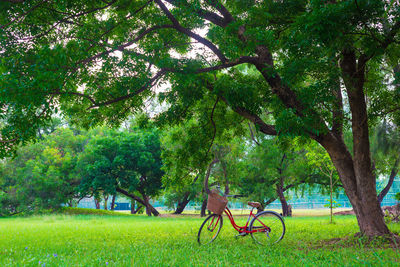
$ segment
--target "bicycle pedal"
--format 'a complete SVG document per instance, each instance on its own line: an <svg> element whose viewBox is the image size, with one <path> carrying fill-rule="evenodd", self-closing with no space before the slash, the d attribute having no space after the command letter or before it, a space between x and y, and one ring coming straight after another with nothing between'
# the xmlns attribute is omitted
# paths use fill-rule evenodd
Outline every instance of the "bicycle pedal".
<svg viewBox="0 0 400 267"><path fill-rule="evenodd" d="M242 232L240 233L235 236L236 238L241 237L243 237L249 234L245 232Z"/></svg>

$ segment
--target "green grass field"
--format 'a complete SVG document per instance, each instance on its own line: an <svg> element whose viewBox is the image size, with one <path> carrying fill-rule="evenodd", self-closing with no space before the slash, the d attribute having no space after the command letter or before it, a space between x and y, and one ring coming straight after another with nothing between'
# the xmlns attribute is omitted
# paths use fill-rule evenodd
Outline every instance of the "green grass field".
<svg viewBox="0 0 400 267"><path fill-rule="evenodd" d="M254 243L250 236L237 239L229 222L226 218L221 233L213 244L205 246L199 246L196 241L197 233L203 219L188 216L151 218L144 216L48 215L48 216L5 218L0 219L0 266L293 266L400 266L399 249L387 247L384 243L376 241L373 245L367 245L351 235L359 229L354 216L335 217L336 224L329 224L329 217L295 217L286 219L287 231L283 241L271 247L262 247ZM392 231L400 232L400 224L389 224ZM327 239L350 237L336 243L326 242Z"/></svg>

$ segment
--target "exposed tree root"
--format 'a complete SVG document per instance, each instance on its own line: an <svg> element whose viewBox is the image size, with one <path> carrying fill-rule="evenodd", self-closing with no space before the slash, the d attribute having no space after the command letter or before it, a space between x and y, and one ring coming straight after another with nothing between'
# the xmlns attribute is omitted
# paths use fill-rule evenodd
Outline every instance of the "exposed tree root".
<svg viewBox="0 0 400 267"><path fill-rule="evenodd" d="M352 236L348 236L341 238L334 238L326 240L322 240L316 247L319 248L335 246L336 247L350 247L373 248L387 248L400 249L400 236L395 233L385 236L369 237L359 232Z"/></svg>

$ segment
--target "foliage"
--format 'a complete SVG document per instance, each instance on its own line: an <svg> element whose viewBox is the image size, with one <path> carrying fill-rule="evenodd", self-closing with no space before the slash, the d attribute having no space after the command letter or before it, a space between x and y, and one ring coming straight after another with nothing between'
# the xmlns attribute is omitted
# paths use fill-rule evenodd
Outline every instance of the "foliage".
<svg viewBox="0 0 400 267"><path fill-rule="evenodd" d="M25 143L36 136L37 128L48 123L51 114L60 112L71 115L72 121L88 127L105 122L115 126L120 124L129 114L144 110L148 99L158 97L166 110L159 118L161 122L176 123L193 119L209 123L200 125L212 140L220 128L230 128L235 120L246 119L255 124L258 130L265 134L289 137L307 137L320 143L329 154L343 182L346 192L355 207L362 231L374 236L388 233L381 216L366 217L371 208L377 215L380 211L373 197L376 193L370 154L369 127L384 116L400 118L398 81L399 57L400 5L398 1L371 0L367 1L290 0L286 1L186 1L163 0L115 1L57 1L50 3L37 1L2 1L0 5L0 50L1 56L0 71L1 143L0 156L11 154L18 143ZM213 120L216 109L226 110L231 120ZM352 146L346 146L343 137L344 129L352 127ZM209 142L202 142L197 150L208 151ZM375 227L363 227L368 224Z"/></svg>
<svg viewBox="0 0 400 267"><path fill-rule="evenodd" d="M400 138L399 129L398 125L391 121L384 120L380 123L376 125L371 142L374 161L377 173L379 175L389 176L393 168L397 169L400 147Z"/></svg>
<svg viewBox="0 0 400 267"><path fill-rule="evenodd" d="M163 174L161 170L161 152L160 147L159 134L156 128L144 129L133 128L130 132L121 132L110 130L106 130L92 138L87 145L84 152L79 155L78 164L78 171L82 178L82 181L79 187L82 194L100 194L100 192L113 195L117 193L117 188L123 188L131 192L139 191L142 195L151 196L156 196L161 188L161 178Z"/></svg>
<svg viewBox="0 0 400 267"><path fill-rule="evenodd" d="M193 113L194 118L164 129L162 139L162 149L163 169L165 173L163 177L163 184L166 189L166 196L167 204L171 207L185 198L202 202L204 197L202 193L203 187L204 176L209 163L216 155L224 145L230 151L223 155L219 155L220 162L213 169L213 175L212 182L218 181L223 185L226 179L221 169L221 164L229 159L232 161L224 165L228 166L226 175L232 180L237 174L238 167L237 163L241 156L239 152L240 142L234 138L241 135L243 131L243 125L236 121L236 116L228 109L224 103L216 102L213 110L209 111L204 102L197 103L198 113ZM212 116L212 122L217 123L218 127L214 125L209 121ZM226 127L227 124L231 124L232 130ZM223 159L226 155L227 159ZM163 120L167 118L160 118Z"/></svg>
<svg viewBox="0 0 400 267"><path fill-rule="evenodd" d="M61 128L40 142L23 147L18 150L16 158L3 161L1 165L1 176L0 187L2 191L0 198L0 215L9 215L21 212L26 212L43 209L57 208L62 204L67 203L77 196L75 188L79 183L80 179L74 171L78 154L83 151L87 136L81 135L74 135L71 130Z"/></svg>
<svg viewBox="0 0 400 267"><path fill-rule="evenodd" d="M309 155L318 153L317 146L310 144L306 145L299 139L292 139L284 138L280 140L277 138L258 138L258 145L254 144L247 149L246 154L241 163L246 171L242 172L238 185L241 192L250 197L265 203L271 202L278 198L278 188L284 192L290 189L295 191L302 190L306 187L311 188L320 185L318 188L323 191L327 191L326 189L329 184L329 177L325 177L321 170L315 166L315 162L309 159ZM319 158L320 164L330 164L329 158Z"/></svg>
<svg viewBox="0 0 400 267"><path fill-rule="evenodd" d="M197 246L196 235L203 219L186 216L182 218L160 218L140 216L53 215L27 218L8 218L0 220L0 251L0 264L5 265L45 265L104 266L127 266L162 266L166 265L199 266L214 264L224 266L233 266L247 264L254 266L274 265L278 262L285 266L302 265L311 266L341 266L345 264L352 266L366 265L377 266L393 266L400 258L397 250L387 246L383 241L376 241L369 244L362 239L351 236L357 229L357 223L354 216L342 216L337 218L337 225L327 224L328 217L300 217L286 218L285 222L290 232L280 244L268 247L256 246L250 237L234 239L235 232L228 222L224 220L224 225L219 237L211 246ZM391 229L396 232L400 231L400 224L390 224ZM247 219L238 217L241 224Z"/></svg>

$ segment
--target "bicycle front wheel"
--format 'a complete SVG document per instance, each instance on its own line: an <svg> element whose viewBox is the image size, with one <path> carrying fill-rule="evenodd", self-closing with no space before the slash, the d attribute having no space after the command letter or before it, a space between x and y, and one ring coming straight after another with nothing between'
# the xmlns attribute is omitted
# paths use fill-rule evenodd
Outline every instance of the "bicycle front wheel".
<svg viewBox="0 0 400 267"><path fill-rule="evenodd" d="M263 211L255 216L252 220L249 227L251 231L256 231L251 233L252 237L256 243L263 245L268 245L279 242L281 240L282 240L285 234L285 226L284 222L282 218L278 213L271 211Z"/></svg>
<svg viewBox="0 0 400 267"><path fill-rule="evenodd" d="M208 217L205 220L201 226L198 233L198 243L202 245L210 243L214 241L218 235L222 227L223 222L222 217L221 215L213 214Z"/></svg>

